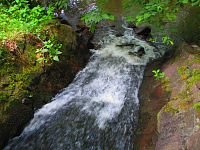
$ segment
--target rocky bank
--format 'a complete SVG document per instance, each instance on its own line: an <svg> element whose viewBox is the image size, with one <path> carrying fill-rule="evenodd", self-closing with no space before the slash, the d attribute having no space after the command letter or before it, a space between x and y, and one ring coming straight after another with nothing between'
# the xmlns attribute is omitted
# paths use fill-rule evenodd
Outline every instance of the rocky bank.
<svg viewBox="0 0 200 150"><path fill-rule="evenodd" d="M141 101L140 112L140 120L138 132L139 138L137 138L136 143L138 143L136 149L145 150L191 150L199 150L200 146L200 127L199 129L200 121L199 119L200 115L200 110L193 105L200 103L200 48L196 45L191 45L184 43L179 46L180 47L175 48L171 54L164 57L164 59L160 60L148 65L146 69L144 79L141 87L139 96ZM165 77L160 80L156 80L153 76L151 70L160 68L165 73Z"/></svg>

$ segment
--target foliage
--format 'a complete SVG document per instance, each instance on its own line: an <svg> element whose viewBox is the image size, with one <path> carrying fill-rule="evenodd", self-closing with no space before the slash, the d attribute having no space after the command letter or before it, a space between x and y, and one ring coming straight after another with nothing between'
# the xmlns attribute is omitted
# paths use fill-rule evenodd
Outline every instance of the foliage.
<svg viewBox="0 0 200 150"><path fill-rule="evenodd" d="M143 9L135 19L137 25L143 22L149 22L151 23L155 20L151 18L155 18L160 21L164 21L168 20L170 21L176 18L175 13L179 10L171 8L174 6L172 6L168 7L168 6L170 2L165 0L156 0L152 1L148 1L150 2L144 4L144 8Z"/></svg>
<svg viewBox="0 0 200 150"><path fill-rule="evenodd" d="M159 69L155 70L152 71L154 75L153 76L158 80L165 77L165 73L163 72Z"/></svg>
<svg viewBox="0 0 200 150"><path fill-rule="evenodd" d="M59 9L68 9L69 4L69 0L60 0L55 2L55 6Z"/></svg>
<svg viewBox="0 0 200 150"><path fill-rule="evenodd" d="M172 39L167 35L163 35L165 36L162 36L162 43L165 44L170 45L174 45L174 43ZM157 38L149 38L148 40L149 42L153 42L153 43L157 42Z"/></svg>
<svg viewBox="0 0 200 150"><path fill-rule="evenodd" d="M192 100L191 97L192 99L190 92L192 90L191 87L196 84L200 81L200 70L198 69L190 69L186 66L183 66L177 69L178 73L181 77L181 80L186 80L186 88L180 95L182 99ZM200 110L200 102L199 102L195 104L194 103L193 108L195 108L199 110ZM200 93L198 93L198 96L200 96Z"/></svg>
<svg viewBox="0 0 200 150"><path fill-rule="evenodd" d="M139 13L135 18L131 18L131 16L128 16L128 21L135 21L136 24L140 24L144 22L147 22L151 24L155 24L155 22L162 26L163 24L169 21L172 21L176 19L176 15L180 8L185 5L200 6L200 1L198 0L190 0L192 1L186 0L173 0L175 1L167 0L154 0L148 1L142 0L144 1L130 0L126 0L124 1L129 1L129 5L128 6L126 4L126 7L131 7L129 6L131 3L136 2L143 6L143 7L139 12Z"/></svg>
<svg viewBox="0 0 200 150"><path fill-rule="evenodd" d="M62 44L55 44L50 40L47 41L43 42L44 46L42 48L38 49L37 50L36 52L38 56L37 61L40 63L45 62L43 63L48 63L54 61L59 61L59 57L58 57L61 53L62 55L62 52L58 50L60 50L62 46Z"/></svg>
<svg viewBox="0 0 200 150"><path fill-rule="evenodd" d="M191 76L187 81L188 86L190 86L190 87L200 81L200 70L198 69L193 69L191 72Z"/></svg>
<svg viewBox="0 0 200 150"><path fill-rule="evenodd" d="M194 103L193 108L195 108L199 110L200 110L200 102L199 102L195 104Z"/></svg>
<svg viewBox="0 0 200 150"><path fill-rule="evenodd" d="M45 24L47 24L50 19L52 19L53 9L52 7L49 7L47 11L46 11L44 7L40 6L38 6L31 8L27 0L16 0L10 3L9 2L9 6L1 4L0 5L0 31L1 29L0 36L0 40L4 40L8 38L13 39L18 37L23 33L25 33L30 32L35 33L42 29Z"/></svg>
<svg viewBox="0 0 200 150"><path fill-rule="evenodd" d="M112 22L115 18L114 16L106 13L105 12L98 9L94 9L96 10L93 10L84 14L82 18L82 19L90 29L91 32L92 30L92 33L95 29L97 23L103 20L112 20Z"/></svg>
<svg viewBox="0 0 200 150"><path fill-rule="evenodd" d="M182 80L187 80L186 82L188 86L189 87L190 87L200 81L200 70L196 69L194 69L190 70L187 66L183 66L179 68L178 69L178 73L181 77Z"/></svg>
<svg viewBox="0 0 200 150"><path fill-rule="evenodd" d="M200 1L198 0L172 0L174 1L168 0L152 0L148 1L144 0L124 0L124 9L128 12L126 17L125 17L128 22L133 22L137 25L145 23L146 24L150 24L154 26L154 29L158 30L160 32L164 32L161 34L165 34L164 31L164 26L166 23L175 21L178 13L183 8L186 6L200 6ZM169 45L174 45L174 43L172 39L168 36L164 35L162 39L162 43ZM134 5L140 6L139 7L135 9ZM174 29L169 29L172 30Z"/></svg>
<svg viewBox="0 0 200 150"><path fill-rule="evenodd" d="M174 45L174 43L172 39L167 35L166 35L162 37L162 42L165 44L170 45Z"/></svg>

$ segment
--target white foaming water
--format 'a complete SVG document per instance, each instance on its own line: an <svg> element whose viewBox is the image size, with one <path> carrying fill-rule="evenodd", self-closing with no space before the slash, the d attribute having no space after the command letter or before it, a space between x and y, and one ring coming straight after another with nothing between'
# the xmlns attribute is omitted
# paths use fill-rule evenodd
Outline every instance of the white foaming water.
<svg viewBox="0 0 200 150"><path fill-rule="evenodd" d="M5 149L41 149L42 145L55 149L64 149L82 148L89 145L89 149L91 149L91 144L85 145L86 141L93 143L93 148L102 147L100 148L110 147L108 143L112 144L112 142L107 142L107 146L101 144L99 141L105 142L103 140L105 135L112 136L109 140L112 140L116 142L115 147L119 149L127 147L132 147L132 130L134 122L137 122L137 115L135 115L138 109L138 90L143 77L144 66L148 61L160 56L162 55L153 51L156 49L147 43L138 39L133 36L125 34L125 36L121 37L110 36L104 39L102 49L94 52L88 65L81 71L77 75L73 82L59 94L54 98L52 102L44 106L34 114L34 117L30 123L19 137L14 138ZM135 50L139 46L143 47L145 52L144 56L138 57L133 55L129 55L129 52ZM80 132L72 137L74 131ZM62 124L62 128L58 127ZM125 143L129 140L129 144ZM77 142L77 146L73 144ZM97 136L96 139L92 137ZM45 139L44 136L48 136ZM125 46L129 44L130 46Z"/></svg>
<svg viewBox="0 0 200 150"><path fill-rule="evenodd" d="M123 102L124 98L125 88L123 88L123 80L120 80L122 76L118 76L118 72L120 67L120 63L117 67L115 66L107 66L107 64L101 64L100 68L98 71L99 76L90 83L85 86L83 90L88 90L84 96L88 97L93 96L90 101L82 110L91 111L88 109L92 103L94 101L98 103L106 103L107 106L103 109L97 114L96 113L97 119L98 124L99 122L99 127L103 128L106 121L113 118L115 114L119 113L123 106ZM103 43L106 44L101 50L95 51L93 57L105 58L112 57L120 57L125 58L128 63L134 65L145 65L151 59L156 59L156 53L154 52L155 48L151 46L146 42L138 39L133 36L128 36L126 35L122 37L116 37L112 35L110 37L106 37ZM73 88L81 88L77 85L73 84L66 88L63 93L59 94L55 97L53 102L47 104L41 109L35 113L34 118L31 122L29 126L23 130L26 132L37 128L46 121L42 119L42 116L51 115L53 114L64 105L74 98L74 93L77 96L81 96L81 90L77 93L70 90L73 85ZM133 56L128 53L130 49L129 47L123 48L116 45L128 44L126 43L137 45L135 46L141 45L144 49L146 54L141 57ZM96 68L96 60L88 64L85 69L80 72L77 76L78 77L83 74L86 70L91 69L92 70L91 66ZM128 68L124 68L128 70L123 72L123 77L128 76L126 73L129 72ZM96 89L98 93L92 95L91 93L93 92L92 89ZM66 91L72 91L66 94L62 94ZM137 97L137 95L134 96Z"/></svg>

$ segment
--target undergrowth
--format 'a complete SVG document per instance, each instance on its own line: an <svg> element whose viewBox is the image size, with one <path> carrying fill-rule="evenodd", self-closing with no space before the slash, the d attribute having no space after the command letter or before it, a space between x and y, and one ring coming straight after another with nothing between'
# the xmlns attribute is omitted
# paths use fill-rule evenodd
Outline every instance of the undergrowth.
<svg viewBox="0 0 200 150"><path fill-rule="evenodd" d="M31 8L27 0L16 0L6 5L0 4L0 42L1 40L10 39L14 39L18 38L25 33L29 32L34 33L36 33L42 29L44 25L45 25L52 19L53 15L53 8L48 6L48 10L45 10L45 8L39 5L35 7Z"/></svg>
<svg viewBox="0 0 200 150"><path fill-rule="evenodd" d="M94 32L95 28L96 28L96 24L101 21L104 20L112 20L112 22L115 18L114 16L107 13L98 9L96 9L91 11L87 13L85 13L82 17L82 19L90 29L90 31Z"/></svg>

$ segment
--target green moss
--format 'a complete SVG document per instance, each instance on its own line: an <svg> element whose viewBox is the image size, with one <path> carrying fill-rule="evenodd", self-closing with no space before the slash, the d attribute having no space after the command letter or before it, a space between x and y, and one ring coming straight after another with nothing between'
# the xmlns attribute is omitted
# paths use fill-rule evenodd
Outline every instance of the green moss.
<svg viewBox="0 0 200 150"><path fill-rule="evenodd" d="M190 69L186 66L182 66L177 69L178 73L181 77L181 80L184 80L188 78L191 74L191 73Z"/></svg>
<svg viewBox="0 0 200 150"><path fill-rule="evenodd" d="M191 72L191 76L187 81L187 85L190 87L195 84L197 84L200 80L200 70L196 69L193 69Z"/></svg>
<svg viewBox="0 0 200 150"><path fill-rule="evenodd" d="M179 75L181 76L181 80L185 80L186 85L184 89L179 93L177 94L176 99L180 100L179 104L179 108L182 109L187 109L192 107L193 105L193 101L194 97L192 97L193 94L191 89L193 85L197 84L200 80L200 70L198 69L194 69L190 70L187 66L183 66L179 68L178 67L178 71L177 69ZM197 106L196 104L195 106Z"/></svg>
<svg viewBox="0 0 200 150"><path fill-rule="evenodd" d="M195 104L194 103L193 108L195 108L199 110L200 110L200 102L199 102Z"/></svg>
<svg viewBox="0 0 200 150"><path fill-rule="evenodd" d="M187 86L190 88L192 86L200 81L200 70L198 69L194 69L190 70L187 66L183 66L177 69L178 73L181 77L182 80L186 79Z"/></svg>
<svg viewBox="0 0 200 150"><path fill-rule="evenodd" d="M172 102L168 102L170 103L166 103L168 104L163 107L164 112L169 112L173 114L175 114L179 112L179 109L174 107L172 104Z"/></svg>
<svg viewBox="0 0 200 150"><path fill-rule="evenodd" d="M162 86L163 88L166 92L170 92L171 91L170 86L170 79L169 78L165 76L165 77L161 79Z"/></svg>
<svg viewBox="0 0 200 150"><path fill-rule="evenodd" d="M8 53L9 54L5 56L5 58L4 62L1 62L0 73L0 109L4 111L9 108L10 104L12 104L16 103L12 101L20 101L22 98L27 97L30 95L30 91L27 90L27 88L30 84L37 74L42 72L42 66L33 64L36 58L35 57L35 52L36 46L32 45L28 43L24 52L20 56L16 56Z"/></svg>
<svg viewBox="0 0 200 150"><path fill-rule="evenodd" d="M179 93L178 94L178 98L182 100L183 102L183 100L186 101L191 101L192 99L191 95L192 95L191 89L190 88L186 86L186 88L182 91Z"/></svg>

